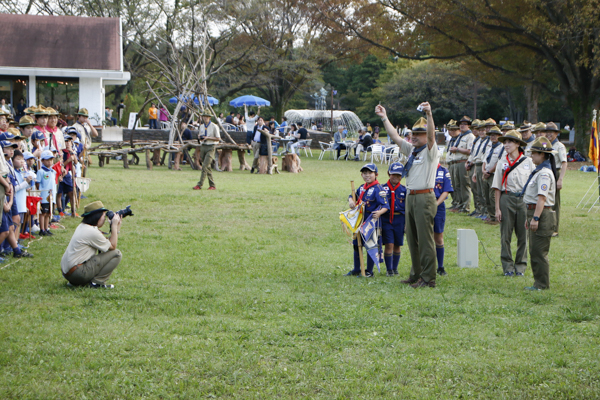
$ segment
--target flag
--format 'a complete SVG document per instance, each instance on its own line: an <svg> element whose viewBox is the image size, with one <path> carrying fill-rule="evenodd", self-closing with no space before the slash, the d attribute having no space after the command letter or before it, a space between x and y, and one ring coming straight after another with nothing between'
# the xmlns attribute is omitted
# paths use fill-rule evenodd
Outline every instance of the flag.
<svg viewBox="0 0 600 400"><path fill-rule="evenodd" d="M351 233L355 233L359 229L361 224L363 220L364 207L362 203L355 207L344 212L340 212L339 218L342 221L342 225L346 227Z"/></svg>
<svg viewBox="0 0 600 400"><path fill-rule="evenodd" d="M76 177L75 180L77 186L82 193L87 191L89 189L89 185L91 181L91 178L82 178Z"/></svg>
<svg viewBox="0 0 600 400"><path fill-rule="evenodd" d="M592 128L590 140L589 153L588 155L592 163L596 168L600 169L599 160L600 156L598 138L599 140L597 121L595 114L592 123Z"/></svg>
<svg viewBox="0 0 600 400"><path fill-rule="evenodd" d="M378 269L378 272L381 272L380 268L379 259L380 248L379 233L380 224L378 219L374 221L371 214L365 221L360 228L360 232L363 240L364 246L368 254L373 260Z"/></svg>

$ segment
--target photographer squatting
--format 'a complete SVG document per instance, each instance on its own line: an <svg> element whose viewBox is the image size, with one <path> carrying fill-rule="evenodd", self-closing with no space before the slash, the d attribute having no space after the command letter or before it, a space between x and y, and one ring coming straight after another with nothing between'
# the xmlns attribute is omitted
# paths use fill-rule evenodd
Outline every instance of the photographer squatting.
<svg viewBox="0 0 600 400"><path fill-rule="evenodd" d="M121 224L122 215L132 215L129 209L113 213L106 209L100 201L96 201L85 206L82 223L76 229L64 254L61 261L61 268L63 276L68 280L70 285L77 286L87 285L93 288L113 288L114 286L105 283L121 261L122 253L117 249L118 235ZM107 217L107 211L109 211L111 233L108 240L99 229L104 225Z"/></svg>

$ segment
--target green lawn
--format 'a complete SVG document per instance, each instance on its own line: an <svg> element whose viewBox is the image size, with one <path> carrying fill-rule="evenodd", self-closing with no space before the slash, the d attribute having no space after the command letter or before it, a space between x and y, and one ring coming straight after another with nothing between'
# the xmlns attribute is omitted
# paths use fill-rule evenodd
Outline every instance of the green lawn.
<svg viewBox="0 0 600 400"><path fill-rule="evenodd" d="M574 208L595 176L569 170L565 185L560 236L551 242L551 290L533 293L522 290L534 282L528 269L525 278L505 278L480 247L480 268L463 270L456 267L456 228L474 228L496 265L500 263L499 229L464 216L449 215L446 226L446 265L449 275L438 279L438 288L415 290L398 282L409 274L410 256L406 245L400 263L400 277L351 278L342 276L351 268L352 250L340 227L338 212L345 209L351 178L360 184L359 163L312 159L303 159L304 173L269 176L237 171L216 174L217 192L191 191L200 174L190 169L173 173L163 167L148 172L141 164L125 171L119 162L89 170L94 180L85 203L99 199L113 211L131 204L135 215L124 220L118 244L124 259L109 281L117 286L114 290L68 289L60 272L60 259L78 221L65 221L66 230L30 245L34 260L23 260L0 270L2 325L0 329L0 398L36 399L95 398L318 398L329 399L386 398L442 399L453 398L566 398L583 399L600 398L600 340L599 265L600 215ZM379 175L383 184L388 174Z"/></svg>

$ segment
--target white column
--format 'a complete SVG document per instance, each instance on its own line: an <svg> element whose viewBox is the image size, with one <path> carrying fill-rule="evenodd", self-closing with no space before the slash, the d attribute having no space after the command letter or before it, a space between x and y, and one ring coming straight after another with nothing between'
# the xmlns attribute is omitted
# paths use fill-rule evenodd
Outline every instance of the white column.
<svg viewBox="0 0 600 400"><path fill-rule="evenodd" d="M37 85L36 80L36 76L34 75L29 75L29 80L27 88L27 94L28 98L26 104L26 105L31 106L37 105L36 92L36 87Z"/></svg>
<svg viewBox="0 0 600 400"><path fill-rule="evenodd" d="M102 82L101 78L79 78L79 108L87 108L91 122L95 125L101 125L104 118L104 112L103 105L104 101L103 97ZM94 118L96 117L100 118L97 120Z"/></svg>

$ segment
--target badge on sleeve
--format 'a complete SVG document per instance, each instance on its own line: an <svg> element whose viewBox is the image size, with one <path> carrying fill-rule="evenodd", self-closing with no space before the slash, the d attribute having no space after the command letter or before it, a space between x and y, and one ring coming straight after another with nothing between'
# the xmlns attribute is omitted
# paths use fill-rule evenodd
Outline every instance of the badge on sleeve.
<svg viewBox="0 0 600 400"><path fill-rule="evenodd" d="M546 184L542 184L541 189L543 191L547 191L548 189L548 185Z"/></svg>

